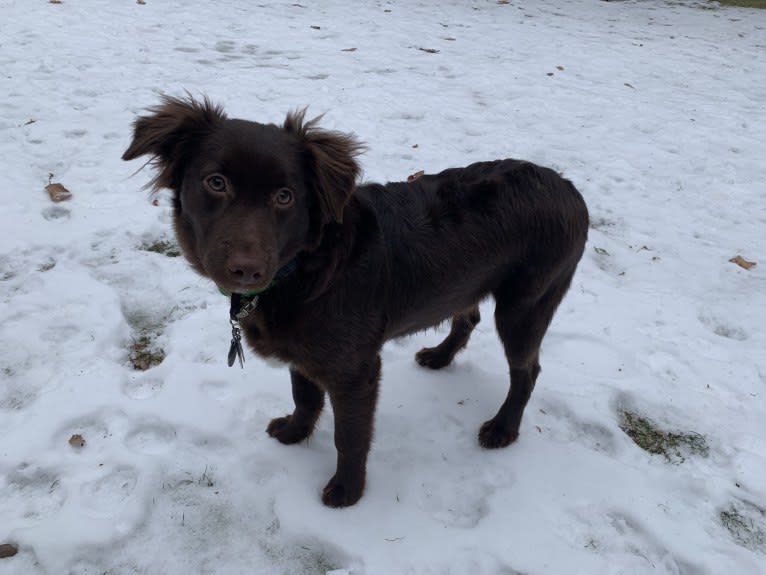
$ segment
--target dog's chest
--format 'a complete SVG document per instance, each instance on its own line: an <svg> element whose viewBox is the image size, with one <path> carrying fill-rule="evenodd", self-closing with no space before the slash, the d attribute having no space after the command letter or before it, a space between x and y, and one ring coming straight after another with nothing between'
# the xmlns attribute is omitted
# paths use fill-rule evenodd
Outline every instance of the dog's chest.
<svg viewBox="0 0 766 575"><path fill-rule="evenodd" d="M282 327L271 325L265 319L262 314L255 314L243 323L245 338L250 347L259 355L268 358L276 358L288 362L290 361L291 351L291 347L284 326Z"/></svg>
<svg viewBox="0 0 766 575"><path fill-rule="evenodd" d="M294 317L290 318L282 317L268 317L262 313L257 313L243 323L245 338L250 347L259 355L265 358L273 358L290 364L301 363L315 355L311 342L311 338L306 336L313 331L302 321Z"/></svg>

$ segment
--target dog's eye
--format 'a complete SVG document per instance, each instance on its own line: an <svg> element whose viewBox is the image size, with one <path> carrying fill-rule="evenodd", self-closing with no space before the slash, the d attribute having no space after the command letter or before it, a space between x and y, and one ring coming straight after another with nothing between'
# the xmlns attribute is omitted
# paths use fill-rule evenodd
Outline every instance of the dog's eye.
<svg viewBox="0 0 766 575"><path fill-rule="evenodd" d="M217 193L221 193L226 191L226 179L222 176L218 174L214 174L205 178L205 183L210 190Z"/></svg>
<svg viewBox="0 0 766 575"><path fill-rule="evenodd" d="M274 197L276 204L280 207L287 207L293 203L293 194L291 190L287 188L282 188L277 191Z"/></svg>

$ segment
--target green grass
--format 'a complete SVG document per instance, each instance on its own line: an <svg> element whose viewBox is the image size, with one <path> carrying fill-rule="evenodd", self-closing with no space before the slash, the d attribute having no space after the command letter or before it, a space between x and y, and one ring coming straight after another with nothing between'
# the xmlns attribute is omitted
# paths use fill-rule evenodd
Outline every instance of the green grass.
<svg viewBox="0 0 766 575"><path fill-rule="evenodd" d="M642 449L654 455L661 455L670 463L678 464L683 463L688 455L699 455L705 457L710 453L705 437L695 432L676 432L663 430L650 420L633 412L624 410L621 415L620 428Z"/></svg>
<svg viewBox="0 0 766 575"><path fill-rule="evenodd" d="M154 344L154 337L149 334L144 334L133 340L129 346L129 359L134 369L141 371L145 371L162 363L165 357L165 352L161 348L157 348Z"/></svg>
<svg viewBox="0 0 766 575"><path fill-rule="evenodd" d="M166 320L159 320L152 315L140 310L127 311L123 309L123 313L128 324L132 328L133 334L132 340L128 345L128 354L130 363L135 370L145 371L161 363L165 358L165 351L156 345L156 339L164 332Z"/></svg>
<svg viewBox="0 0 766 575"><path fill-rule="evenodd" d="M140 250L161 254L170 257L177 257L181 256L181 251L179 246L175 242L162 239L149 243L145 243L140 246Z"/></svg>
<svg viewBox="0 0 766 575"><path fill-rule="evenodd" d="M715 0L723 6L731 6L738 7L753 8L766 9L766 0Z"/></svg>
<svg viewBox="0 0 766 575"><path fill-rule="evenodd" d="M729 532L735 541L740 545L751 550L766 553L766 511L748 502L738 500L729 505L728 509L721 511L719 515L721 523Z"/></svg>

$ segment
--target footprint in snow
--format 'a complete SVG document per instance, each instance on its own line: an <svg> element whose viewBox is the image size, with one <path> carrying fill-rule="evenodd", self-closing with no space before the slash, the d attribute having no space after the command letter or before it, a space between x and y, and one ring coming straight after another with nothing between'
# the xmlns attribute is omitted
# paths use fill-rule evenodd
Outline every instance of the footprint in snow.
<svg viewBox="0 0 766 575"><path fill-rule="evenodd" d="M236 44L232 41L218 41L215 46L215 50L222 53L227 53L232 52L235 48Z"/></svg>
<svg viewBox="0 0 766 575"><path fill-rule="evenodd" d="M71 218L71 213L69 209L59 206L50 206L42 211L42 215L46 220L51 221L65 220Z"/></svg>
<svg viewBox="0 0 766 575"><path fill-rule="evenodd" d="M175 428L169 424L161 422L145 422L135 426L127 435L125 439L125 443L129 449L138 452L148 454L161 454L171 450L176 441L177 436L177 432Z"/></svg>
<svg viewBox="0 0 766 575"><path fill-rule="evenodd" d="M0 514L6 505L25 518L35 520L48 518L51 514L62 506L67 495L55 470L22 463L6 475L4 479L0 475L0 487L2 487L3 496L0 502ZM23 513L18 513L21 509Z"/></svg>
<svg viewBox="0 0 766 575"><path fill-rule="evenodd" d="M85 440L87 445L92 448L112 436L114 427L124 419L124 414L117 410L109 410L85 414L75 418L64 421L53 433L50 440L52 446L57 447L74 435L81 435Z"/></svg>
<svg viewBox="0 0 766 575"><path fill-rule="evenodd" d="M138 471L130 466L124 465L115 467L97 479L83 484L80 488L80 494L85 508L102 517L113 517L120 513L120 508L131 504L138 479Z"/></svg>
<svg viewBox="0 0 766 575"><path fill-rule="evenodd" d="M220 401L228 398L231 394L231 385L225 381L219 380L209 380L201 383L200 388L204 393L212 398Z"/></svg>
<svg viewBox="0 0 766 575"><path fill-rule="evenodd" d="M131 399L140 400L147 399L156 396L162 389L164 385L164 381L158 377L152 376L145 376L144 374L131 376L122 386L122 393Z"/></svg>
<svg viewBox="0 0 766 575"><path fill-rule="evenodd" d="M704 569L678 556L663 544L660 537L652 532L649 527L630 515L620 510L607 510L589 505L574 511L575 516L584 526L582 532L587 533L584 548L622 567L621 573L641 573L648 572L669 575L708 573Z"/></svg>
<svg viewBox="0 0 766 575"><path fill-rule="evenodd" d="M75 129L73 130L69 130L64 132L64 137L71 139L78 139L88 134L87 130L79 129Z"/></svg>
<svg viewBox="0 0 766 575"><path fill-rule="evenodd" d="M563 403L556 400L541 400L541 414L536 416L546 430L546 434L555 440L567 443L576 442L583 443L590 449L612 455L616 452L615 433L611 429L595 421L588 421L578 416Z"/></svg>

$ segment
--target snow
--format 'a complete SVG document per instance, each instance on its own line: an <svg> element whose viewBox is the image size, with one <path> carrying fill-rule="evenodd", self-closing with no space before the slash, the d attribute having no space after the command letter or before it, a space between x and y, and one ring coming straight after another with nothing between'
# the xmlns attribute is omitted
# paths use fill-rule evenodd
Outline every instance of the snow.
<svg viewBox="0 0 766 575"><path fill-rule="evenodd" d="M0 156L5 180L0 195L0 543L15 543L20 553L0 561L0 575L74 574L561 574L758 574L766 572L766 335L766 164L762 159L766 136L766 11L720 7L710 2L478 1L276 2L102 1L52 3L4 0L0 4ZM493 453L479 448L475 433L499 406L507 390L507 366L493 329L491 301L466 351L443 373L417 368L412 355L444 334L432 332L389 343L383 352L384 372L366 493L357 506L339 511L323 507L318 497L335 464L331 413L325 412L311 441L287 448L265 435L266 424L292 409L288 372L248 354L244 370L226 368L227 302L183 261L141 248L172 236L166 195L156 207L140 189L152 174L119 160L129 141L131 120L164 93L181 96L184 90L222 102L230 116L279 123L288 110L308 105L327 127L355 133L369 145L363 160L366 179L383 181L499 157L518 157L555 167L576 183L589 203L593 224L588 247L570 292L543 345L541 376L526 413L518 443ZM625 409L642 414L664 428L702 434L710 451L675 464L641 450L618 426ZM146 372L132 369L127 348L143 333L150 333L166 359ZM744 542L725 527L720 513L739 508L755 536ZM53 205L44 190L50 175L74 193L71 201ZM739 254L760 264L747 271L727 260ZM74 433L87 440L80 450L67 444Z"/></svg>

